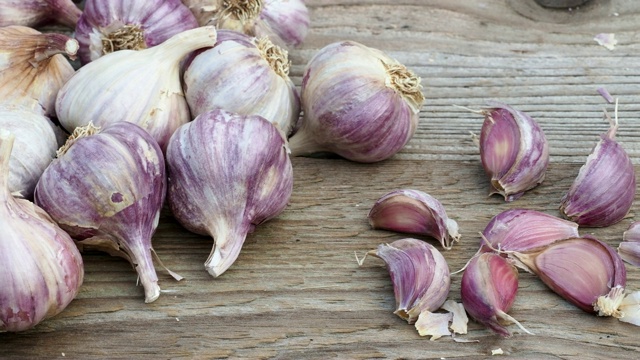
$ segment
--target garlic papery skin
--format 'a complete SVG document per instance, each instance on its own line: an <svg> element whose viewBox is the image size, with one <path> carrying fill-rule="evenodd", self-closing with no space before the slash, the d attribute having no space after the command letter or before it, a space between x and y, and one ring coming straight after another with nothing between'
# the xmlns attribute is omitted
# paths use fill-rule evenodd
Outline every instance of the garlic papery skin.
<svg viewBox="0 0 640 360"><path fill-rule="evenodd" d="M204 113L191 122L180 127L172 137L167 150L167 159L169 178L168 201L174 216L186 229L196 233L213 237L214 245L204 267L214 277L220 276L236 261L247 235L258 225L280 214L285 208L292 193L293 173L284 136L278 128L260 116L240 116L219 109Z"/></svg>
<svg viewBox="0 0 640 360"><path fill-rule="evenodd" d="M412 137L416 130L419 118L419 112L424 100L420 78L404 66L380 51L351 41L346 41L331 44L318 51L306 67L303 77L301 95L303 114L299 128L289 141L293 156L305 156L320 152L331 152L353 161L369 163L387 159L402 149Z"/></svg>
<svg viewBox="0 0 640 360"><path fill-rule="evenodd" d="M636 221L631 224L627 230L623 234L623 241L619 244L618 248L618 252L621 258L628 263L640 267L640 221Z"/></svg>
<svg viewBox="0 0 640 360"><path fill-rule="evenodd" d="M448 217L441 202L427 193L418 190L408 189L402 189L387 193L375 202L368 215L370 225L375 229L379 229L430 236L438 240L445 249L451 249L454 242L458 242L460 238L457 223Z"/></svg>
<svg viewBox="0 0 640 360"><path fill-rule="evenodd" d="M107 54L81 67L59 92L56 102L56 109L59 121L64 128L71 132L77 127L86 126L90 121L101 127L114 122L131 122L148 131L164 150L170 137L179 126L191 120L189 110L182 89L180 77L180 61L191 52L197 49L214 45L216 41L216 30L212 27L201 27L182 32L157 46L142 50L122 50Z"/></svg>
<svg viewBox="0 0 640 360"><path fill-rule="evenodd" d="M7 188L13 195L29 199L32 197L34 189L42 173L55 157L58 144L54 130L54 125L46 116L27 110L0 105L0 128L11 132L15 137L11 154Z"/></svg>
<svg viewBox="0 0 640 360"><path fill-rule="evenodd" d="M70 28L74 28L82 12L71 0L0 0L0 27L15 25L35 27L49 23L60 23Z"/></svg>
<svg viewBox="0 0 640 360"><path fill-rule="evenodd" d="M189 9L179 0L150 1L146 0L86 0L83 12L76 27L75 37L80 44L79 57L83 64L90 62L108 53L124 49L131 50L139 50L155 46L165 41L174 35L184 31L198 27L198 23Z"/></svg>
<svg viewBox="0 0 640 360"><path fill-rule="evenodd" d="M189 65L184 75L184 84L185 94L192 117L217 108L242 115L258 115L276 124L288 135L298 120L300 113L300 99L294 84L288 76L290 64L286 51L278 47L266 38L253 38L233 31L219 30L216 46L198 54Z"/></svg>
<svg viewBox="0 0 640 360"><path fill-rule="evenodd" d="M84 271L82 259L78 250L72 240L43 210L27 200L12 198L8 187L11 153L15 135L0 127L0 264L0 327L0 332L13 332L26 330L35 326L42 321L59 313L75 298L83 281Z"/></svg>
<svg viewBox="0 0 640 360"><path fill-rule="evenodd" d="M201 26L208 25L214 25L218 28L231 30L258 37L267 36L275 43L279 45L286 45L297 46L302 43L308 32L310 21L309 12L303 0L181 0L185 5L190 8Z"/></svg>
<svg viewBox="0 0 640 360"><path fill-rule="evenodd" d="M394 313L411 324L415 322L420 314L424 312L433 312L439 309L445 301L449 293L451 283L449 267L444 257L435 247L421 240L408 238L397 240L389 244L382 244L375 250L365 253L379 258L385 262L393 285L396 302L396 309ZM360 266L367 256L359 261Z"/></svg>
<svg viewBox="0 0 640 360"><path fill-rule="evenodd" d="M507 314L515 300L518 288L518 272L516 268L510 261L495 253L482 253L471 259L463 274L461 282L461 291L462 303L470 316L487 327L494 332L504 337L513 335L505 325L515 323L525 332L531 334L514 318Z"/></svg>
<svg viewBox="0 0 640 360"><path fill-rule="evenodd" d="M556 241L571 238L579 237L578 230L578 224L544 213L538 211L525 209L511 209L502 212L492 218L485 228L482 234L483 238L480 244L481 251L489 251L490 248L494 250L515 251L522 252L546 246Z"/></svg>
<svg viewBox="0 0 640 360"><path fill-rule="evenodd" d="M549 160L549 150L547 140L541 127L528 115L508 105L492 101L481 112L485 117L479 141L481 159L484 170L490 178L490 194L501 194L507 202L515 200L522 196L524 192L538 186L544 180Z"/></svg>
<svg viewBox="0 0 640 360"><path fill-rule="evenodd" d="M76 129L65 145L58 152L58 156L43 173L36 187L34 196L35 202L51 215L54 220L75 239L81 248L101 250L127 259L137 272L145 294L145 302L149 303L157 299L160 293L157 277L152 258L152 236L157 226L166 191L166 178L164 157L157 143L146 131L134 124L122 122L108 125L101 129L90 125Z"/></svg>
<svg viewBox="0 0 640 360"><path fill-rule="evenodd" d="M616 105L616 119L611 121L611 126L608 132L602 135L600 140L587 158L586 162L580 169L578 174L567 193L562 198L560 208L561 213L569 219L584 227L606 227L621 221L628 213L635 197L636 189L636 180L634 167L626 151L614 139L618 126Z"/></svg>
<svg viewBox="0 0 640 360"><path fill-rule="evenodd" d="M55 99L60 88L71 78L75 71L64 55L73 59L78 49L78 42L63 34L45 33L23 26L9 26L0 29L0 103L18 107L23 107L50 117L55 115Z"/></svg>

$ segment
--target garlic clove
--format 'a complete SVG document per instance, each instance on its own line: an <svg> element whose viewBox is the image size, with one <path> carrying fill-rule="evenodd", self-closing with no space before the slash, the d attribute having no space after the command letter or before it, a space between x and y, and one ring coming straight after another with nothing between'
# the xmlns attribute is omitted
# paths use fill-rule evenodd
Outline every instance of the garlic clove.
<svg viewBox="0 0 640 360"><path fill-rule="evenodd" d="M492 101L488 103L489 107L482 110L485 117L480 137L480 149L481 159L485 172L490 178L491 194L501 194L507 202L515 200L523 195L525 191L532 189L543 182L549 160L548 142L540 126L528 115L508 105Z"/></svg>
<svg viewBox="0 0 640 360"><path fill-rule="evenodd" d="M378 199L371 209L368 216L371 226L375 229L380 229L431 236L438 240L445 249L451 249L453 242L458 242L460 238L457 222L448 218L443 205L435 198L428 194L421 191L409 189L391 191Z"/></svg>
<svg viewBox="0 0 640 360"><path fill-rule="evenodd" d="M634 167L627 153L614 139L618 126L616 100L616 111L615 120L610 120L611 126L608 132L603 134L582 167L567 193L562 197L560 210L563 215L582 226L591 227L604 227L612 225L622 220L630 210L636 193L636 181Z"/></svg>
<svg viewBox="0 0 640 360"><path fill-rule="evenodd" d="M640 221L636 221L631 224L627 230L623 234L623 241L619 244L618 251L621 258L625 261L635 266L640 266Z"/></svg>
<svg viewBox="0 0 640 360"><path fill-rule="evenodd" d="M382 259L387 266L393 286L396 302L396 309L394 313L409 323L414 323L422 312L433 312L439 309L445 301L449 292L451 282L448 264L440 252L434 247L420 240L408 238L395 241L389 244L380 244L376 250L369 251L366 255L371 255ZM362 265L364 258L358 262Z"/></svg>
<svg viewBox="0 0 640 360"><path fill-rule="evenodd" d="M502 212L491 219L482 233L483 239L480 245L482 251L487 251L491 248L506 251L515 251L522 252L546 246L556 241L570 238L579 237L578 230L578 224L550 215L535 210L521 209L511 209Z"/></svg>
<svg viewBox="0 0 640 360"><path fill-rule="evenodd" d="M2 12L0 12L0 27L16 25L34 27L47 24L52 22L61 24L70 28L74 28L82 12L71 0L22 0L18 1L8 0L0 1L0 8L2 8Z"/></svg>

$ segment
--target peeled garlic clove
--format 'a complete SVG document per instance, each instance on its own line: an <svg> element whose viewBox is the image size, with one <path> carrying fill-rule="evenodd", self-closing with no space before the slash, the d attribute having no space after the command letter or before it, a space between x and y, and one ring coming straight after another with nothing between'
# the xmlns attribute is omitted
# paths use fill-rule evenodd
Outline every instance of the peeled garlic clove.
<svg viewBox="0 0 640 360"><path fill-rule="evenodd" d="M179 126L190 121L189 109L184 98L180 77L180 61L191 52L197 49L214 45L216 41L216 33L214 27L202 27L178 33L158 46L142 50L120 50L101 57L82 67L61 89L56 100L56 109L59 121L64 128L71 132L77 127L86 126L90 121L99 127L116 122L131 122L147 130L164 150L170 137Z"/></svg>
<svg viewBox="0 0 640 360"><path fill-rule="evenodd" d="M374 162L386 159L394 155L406 145L416 131L419 115L424 99L421 89L420 78L404 66L377 49L370 48L355 42L345 41L329 45L320 50L307 65L303 76L301 97L303 110L303 115L298 131L289 139L293 156L304 156L322 152L332 152L352 161L365 162Z"/></svg>
<svg viewBox="0 0 640 360"><path fill-rule="evenodd" d="M421 240L408 238L395 241L389 244L380 244L376 250L370 251L366 254L381 258L386 264L393 284L396 303L396 309L394 313L411 324L415 322L420 314L424 312L433 312L439 309L445 301L449 292L451 282L449 268L445 259L436 248ZM361 259L360 264L365 260Z"/></svg>
<svg viewBox="0 0 640 360"><path fill-rule="evenodd" d="M19 26L9 26L0 29L0 53L2 57L0 64L0 103L16 107L20 107L49 116L55 116L54 104L58 91L74 74L74 69L63 54L73 58L78 50L78 42L63 34L43 33L27 27Z"/></svg>
<svg viewBox="0 0 640 360"><path fill-rule="evenodd" d="M59 23L71 28L74 28L82 12L71 0L0 0L0 27L15 25L35 27L49 23Z"/></svg>
<svg viewBox="0 0 640 360"><path fill-rule="evenodd" d="M526 113L519 111L508 105L491 101L488 108L482 111L485 117L480 137L480 149L481 159L485 172L490 178L491 194L501 194L507 202L515 200L523 195L525 191L532 189L543 182L549 159L548 143L540 126Z"/></svg>
<svg viewBox="0 0 640 360"><path fill-rule="evenodd" d="M508 260L495 253L483 253L472 258L464 271L461 282L461 291L462 303L470 316L487 327L494 332L504 337L508 337L512 334L505 325L515 323L525 332L531 334L516 320L507 314L515 300L518 288L518 271Z"/></svg>
<svg viewBox="0 0 640 360"><path fill-rule="evenodd" d="M145 0L85 0L84 9L76 27L75 36L80 45L79 58L85 64L100 57L105 54L124 49L131 50L137 50L149 48L158 45L178 33L198 27L197 21L189 9L178 0L149 1Z"/></svg>
<svg viewBox="0 0 640 360"><path fill-rule="evenodd" d="M12 332L26 330L33 327L42 321L59 313L75 298L83 281L84 270L81 256L69 235L59 228L43 210L26 200L13 198L8 188L11 153L14 140L14 136L4 128L0 128L0 230L0 287L2 291L0 297L0 332Z"/></svg>
<svg viewBox="0 0 640 360"><path fill-rule="evenodd" d="M34 198L36 203L49 213L53 219L77 241L79 246L103 251L126 258L136 270L145 292L145 302L152 302L158 298L160 290L152 258L152 237L157 226L166 191L165 167L164 158L158 145L148 133L134 124L123 122L108 125L101 129L91 125L76 129L63 148L58 151L58 156L44 172L36 187Z"/></svg>
<svg viewBox="0 0 640 360"><path fill-rule="evenodd" d="M167 160L169 176L168 201L174 216L185 228L195 233L213 236L214 246L204 267L214 277L220 276L236 261L247 235L258 225L280 214L286 207L292 191L293 175L285 138L280 130L262 117L236 115L220 109L203 113L191 122L180 127L171 139L167 151Z"/></svg>
<svg viewBox="0 0 640 360"><path fill-rule="evenodd" d="M579 171L578 175L572 184L567 194L562 198L560 209L563 215L582 226L591 227L604 227L612 225L622 220L630 210L636 193L636 181L634 167L627 153L614 139L618 127L616 103L616 119L611 121L611 126L608 132L603 134L585 163Z"/></svg>
<svg viewBox="0 0 640 360"><path fill-rule="evenodd" d="M379 229L431 236L438 240L445 249L451 249L452 243L459 241L458 224L453 220L448 218L443 205L435 198L428 194L421 191L409 189L393 191L381 197L373 206L368 216L371 226L375 229Z"/></svg>
<svg viewBox="0 0 640 360"><path fill-rule="evenodd" d="M242 115L259 115L272 122L277 123L286 134L290 133L300 114L300 100L295 86L288 76L290 64L286 51L274 45L266 38L252 38L234 31L222 30L218 32L218 39L215 46L197 55L188 67L184 74L185 94L193 118L212 109L221 109Z"/></svg>
<svg viewBox="0 0 640 360"><path fill-rule="evenodd" d="M618 251L621 258L625 261L631 264L636 266L640 266L640 221L636 221L629 226L628 230L623 233L623 241L619 244Z"/></svg>
<svg viewBox="0 0 640 360"><path fill-rule="evenodd" d="M288 45L297 46L302 43L307 34L310 22L308 10L303 0L242 0L238 1L218 0L181 0L195 15L200 25L214 25L218 28L230 30L257 37L268 36L271 41L279 45Z"/></svg>
<svg viewBox="0 0 640 360"><path fill-rule="evenodd" d="M525 252L526 251L548 245L556 241L570 238L579 237L578 230L578 224L550 215L535 210L519 209L509 209L493 217L488 224L482 234L483 240L480 245L483 251L488 251L490 247L497 250Z"/></svg>

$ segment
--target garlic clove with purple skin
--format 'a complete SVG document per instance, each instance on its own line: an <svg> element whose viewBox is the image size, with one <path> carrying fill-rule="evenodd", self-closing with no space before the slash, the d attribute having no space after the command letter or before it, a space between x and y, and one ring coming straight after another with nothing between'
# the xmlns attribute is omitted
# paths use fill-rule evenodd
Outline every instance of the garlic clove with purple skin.
<svg viewBox="0 0 640 360"><path fill-rule="evenodd" d="M479 141L482 164L486 173L490 178L491 194L501 194L507 202L514 201L523 195L525 191L532 189L543 182L549 160L549 150L546 138L540 126L528 115L508 105L492 101L488 103L489 107L482 110L485 117Z"/></svg>
<svg viewBox="0 0 640 360"><path fill-rule="evenodd" d="M368 216L371 226L375 229L379 229L431 236L438 240L445 249L451 249L453 242L458 242L460 238L457 223L448 217L443 205L435 198L428 194L421 191L409 189L391 191L378 199L371 209Z"/></svg>
<svg viewBox="0 0 640 360"><path fill-rule="evenodd" d="M158 225L160 212L165 198L166 186L165 161L159 146L148 133L136 125L124 122L107 125L101 129L90 125L76 129L65 145L58 152L58 157L45 170L36 187L34 196L35 202L51 215L56 222L75 239L81 248L96 249L120 256L128 260L136 270L145 293L145 303L153 302L159 297L160 289L152 257L153 248L151 243L153 234Z"/></svg>
<svg viewBox="0 0 640 360"><path fill-rule="evenodd" d="M289 141L293 156L306 156L321 152L331 152L353 161L369 163L384 160L394 155L406 145L415 133L419 118L419 112L424 100L420 78L400 63L378 50L350 41L344 41L331 44L318 51L306 67L302 82L301 96L303 112L299 128Z"/></svg>
<svg viewBox="0 0 640 360"><path fill-rule="evenodd" d="M14 135L5 129L0 127L0 230L0 288L2 292L0 296L0 333L22 331L32 328L42 321L59 313L75 298L83 281L84 271L82 258L71 238L41 209L29 201L12 197L8 188L10 164Z"/></svg>
<svg viewBox="0 0 640 360"><path fill-rule="evenodd" d="M51 23L58 23L66 26L70 28L74 28L82 12L71 0L0 0L0 27L16 25L31 27L35 27Z"/></svg>
<svg viewBox="0 0 640 360"><path fill-rule="evenodd" d="M619 244L618 251L621 258L628 263L636 266L640 267L640 221L636 221L631 224L627 230L623 234L623 241Z"/></svg>
<svg viewBox="0 0 640 360"><path fill-rule="evenodd" d="M80 45L79 58L85 64L106 54L123 49L134 50L146 49L160 44L174 35L184 31L198 27L197 21L189 9L178 0L151 1L147 0L85 0L83 12L76 27L75 36Z"/></svg>
<svg viewBox="0 0 640 360"><path fill-rule="evenodd" d="M614 140L618 128L617 109L617 100L616 102L615 120L609 119L611 126L608 132L603 134L582 167L567 193L562 197L560 210L563 215L582 226L589 227L604 227L612 225L622 220L630 210L636 193L636 180L634 167L628 155L621 145Z"/></svg>
<svg viewBox="0 0 640 360"><path fill-rule="evenodd" d="M286 140L281 130L260 116L243 116L218 109L203 113L191 122L180 127L172 137L167 150L167 159L169 179L168 198L170 208L175 218L188 230L199 234L212 236L214 241L213 248L204 266L212 276L217 277L224 273L237 259L246 237L257 226L281 213L286 207L292 192L293 176Z"/></svg>

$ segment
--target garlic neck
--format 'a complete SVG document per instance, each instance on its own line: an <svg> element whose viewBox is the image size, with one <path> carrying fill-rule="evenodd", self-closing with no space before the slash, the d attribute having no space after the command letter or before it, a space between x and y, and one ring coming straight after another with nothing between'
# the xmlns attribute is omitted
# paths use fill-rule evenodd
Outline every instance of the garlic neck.
<svg viewBox="0 0 640 360"><path fill-rule="evenodd" d="M214 240L214 246L208 258L205 263L205 267L212 276L217 277L223 274L236 260L239 255L247 235L251 229L251 224L246 221L240 224L234 224L233 222L221 220L217 222L214 226L211 226L209 232L212 236Z"/></svg>
<svg viewBox="0 0 640 360"><path fill-rule="evenodd" d="M422 87L421 83L421 79L403 65L399 63L387 63L383 61L383 64L387 73L386 86L392 88L404 98L415 113L418 113L424 101L424 96L421 91Z"/></svg>
<svg viewBox="0 0 640 360"><path fill-rule="evenodd" d="M255 42L256 46L260 52L262 58L266 60L273 71L283 78L287 79L290 68L290 62L288 59L288 52L285 50L274 44L266 36L256 39Z"/></svg>
<svg viewBox="0 0 640 360"><path fill-rule="evenodd" d="M60 157L64 155L69 149L78 139L96 134L100 132L101 128L94 126L91 121L89 124L83 127L78 127L74 130L72 134L67 140L63 146L59 148L56 152L56 157Z"/></svg>
<svg viewBox="0 0 640 360"><path fill-rule="evenodd" d="M42 37L45 41L38 41L34 54L34 59L36 63L49 59L53 56L59 54L67 55L69 58L74 59L79 47L78 41L62 34L47 33L47 34L36 35Z"/></svg>
<svg viewBox="0 0 640 360"><path fill-rule="evenodd" d="M143 239L128 239L127 247L123 249L130 258L130 262L135 269L138 275L139 281L143 286L145 295L145 303L150 303L156 300L160 294L160 289L157 276L153 262L151 245L145 247L145 244L150 242Z"/></svg>
<svg viewBox="0 0 640 360"><path fill-rule="evenodd" d="M102 51L104 55L115 51L124 50L137 50L146 49L147 47L145 40L144 33L140 25L134 24L127 25L124 25L116 30L108 34L102 38Z"/></svg>
<svg viewBox="0 0 640 360"><path fill-rule="evenodd" d="M177 65L184 57L193 51L203 48L212 47L216 44L217 37L217 33L214 26L205 26L187 30L173 36L161 44L144 50L145 55L153 59L160 59L164 62Z"/></svg>

